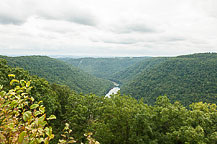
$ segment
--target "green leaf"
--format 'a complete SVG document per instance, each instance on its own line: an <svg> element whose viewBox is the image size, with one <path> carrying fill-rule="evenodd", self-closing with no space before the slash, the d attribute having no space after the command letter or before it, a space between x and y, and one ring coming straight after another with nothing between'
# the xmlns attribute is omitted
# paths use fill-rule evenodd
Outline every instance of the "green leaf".
<svg viewBox="0 0 217 144"><path fill-rule="evenodd" d="M49 128L47 127L44 129L46 134L49 135Z"/></svg>
<svg viewBox="0 0 217 144"><path fill-rule="evenodd" d="M9 74L8 77L12 77L15 78L15 75L13 74Z"/></svg>
<svg viewBox="0 0 217 144"><path fill-rule="evenodd" d="M30 98L32 102L35 100L32 96L31 98Z"/></svg>
<svg viewBox="0 0 217 144"><path fill-rule="evenodd" d="M24 135L25 137L27 133L28 132L24 131L19 134L18 143L21 144L23 143L24 137Z"/></svg>
<svg viewBox="0 0 217 144"><path fill-rule="evenodd" d="M12 107L17 106L18 102L17 100L13 100L11 103L11 105L14 106Z"/></svg>
<svg viewBox="0 0 217 144"><path fill-rule="evenodd" d="M5 91L1 91L0 94L1 98L2 97L6 95L6 92Z"/></svg>
<svg viewBox="0 0 217 144"><path fill-rule="evenodd" d="M38 138L38 143L42 143L44 140L44 138L40 138L39 140Z"/></svg>
<svg viewBox="0 0 217 144"><path fill-rule="evenodd" d="M22 96L28 95L28 93L21 93L21 97Z"/></svg>
<svg viewBox="0 0 217 144"><path fill-rule="evenodd" d="M34 116L36 116L42 113L40 111L36 111L35 113L34 111Z"/></svg>
<svg viewBox="0 0 217 144"><path fill-rule="evenodd" d="M20 83L22 87L24 87L26 83L26 81L22 80L20 80Z"/></svg>
<svg viewBox="0 0 217 144"><path fill-rule="evenodd" d="M3 85L0 85L0 90L4 89L3 88Z"/></svg>
<svg viewBox="0 0 217 144"><path fill-rule="evenodd" d="M19 90L15 92L18 94L24 92L22 91L24 90Z"/></svg>
<svg viewBox="0 0 217 144"><path fill-rule="evenodd" d="M31 91L32 87L28 87L26 90L27 94L28 93Z"/></svg>
<svg viewBox="0 0 217 144"><path fill-rule="evenodd" d="M35 109L40 106L38 104L34 104L30 106L30 109Z"/></svg>
<svg viewBox="0 0 217 144"><path fill-rule="evenodd" d="M23 119L24 121L28 121L32 115L31 111L26 111L23 115Z"/></svg>
<svg viewBox="0 0 217 144"><path fill-rule="evenodd" d="M29 80L26 84L26 87L29 87L30 86L30 82Z"/></svg>
<svg viewBox="0 0 217 144"><path fill-rule="evenodd" d="M47 137L44 142L45 144L49 144L49 139Z"/></svg>
<svg viewBox="0 0 217 144"><path fill-rule="evenodd" d="M41 126L42 125L44 124L45 114L43 116L39 117L38 122Z"/></svg>
<svg viewBox="0 0 217 144"><path fill-rule="evenodd" d="M51 139L55 136L52 134L52 127L48 127L50 128L46 127L45 130L46 135L47 134L50 139Z"/></svg>
<svg viewBox="0 0 217 144"><path fill-rule="evenodd" d="M40 106L39 109L40 112L43 113L45 112L45 108L42 106Z"/></svg>
<svg viewBox="0 0 217 144"><path fill-rule="evenodd" d="M77 141L73 140L69 140L71 141L68 141L68 143L75 143Z"/></svg>
<svg viewBox="0 0 217 144"><path fill-rule="evenodd" d="M48 118L46 119L49 120L56 119L56 116L54 115L52 115Z"/></svg>
<svg viewBox="0 0 217 144"><path fill-rule="evenodd" d="M44 127L46 124L47 126L47 121L44 121L40 124Z"/></svg>
<svg viewBox="0 0 217 144"><path fill-rule="evenodd" d="M64 140L60 140L59 138L59 143L66 143L68 141Z"/></svg>
<svg viewBox="0 0 217 144"><path fill-rule="evenodd" d="M44 101L39 101L38 104L42 103Z"/></svg>
<svg viewBox="0 0 217 144"><path fill-rule="evenodd" d="M12 85L14 83L19 83L19 81L15 79L13 79L12 81L11 79L10 85Z"/></svg>

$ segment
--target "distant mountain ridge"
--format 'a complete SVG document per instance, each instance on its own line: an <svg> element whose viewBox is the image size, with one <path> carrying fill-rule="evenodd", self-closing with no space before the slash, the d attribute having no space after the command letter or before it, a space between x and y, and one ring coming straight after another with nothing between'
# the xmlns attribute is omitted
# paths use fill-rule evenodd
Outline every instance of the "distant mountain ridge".
<svg viewBox="0 0 217 144"><path fill-rule="evenodd" d="M60 58L60 60L64 61L84 71L97 77L106 79L113 80L112 78L115 73L122 71L131 66L132 66L137 63L146 59L148 59L151 57L115 57L113 58Z"/></svg>
<svg viewBox="0 0 217 144"><path fill-rule="evenodd" d="M107 92L113 85L110 81L98 78L97 78L74 67L60 60L52 58L45 56L28 56L12 57L0 56L0 58L6 59L9 65L13 67L19 67L24 68L24 69L29 71L31 75L37 75L46 79L51 83L55 83L67 85L72 89L79 93L81 92L86 94L88 93L92 93L100 95L105 95Z"/></svg>

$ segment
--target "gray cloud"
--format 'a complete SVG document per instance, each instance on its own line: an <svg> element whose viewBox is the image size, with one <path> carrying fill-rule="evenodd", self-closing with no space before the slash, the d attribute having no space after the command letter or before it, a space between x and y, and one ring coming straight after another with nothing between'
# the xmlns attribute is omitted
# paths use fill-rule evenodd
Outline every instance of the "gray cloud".
<svg viewBox="0 0 217 144"><path fill-rule="evenodd" d="M157 30L152 27L149 27L145 25L141 24L133 24L135 25L131 25L126 28L128 32L135 32L148 33L157 32Z"/></svg>
<svg viewBox="0 0 217 144"><path fill-rule="evenodd" d="M128 39L124 39L126 40L123 39L121 40L103 40L104 43L119 44L124 44L128 45L129 44L135 44L139 41L138 40Z"/></svg>
<svg viewBox="0 0 217 144"><path fill-rule="evenodd" d="M217 51L217 30L216 7L217 2L212 3L217 0L184 0L180 1L166 0L162 1L156 0L135 1L127 0L112 1L100 0L34 0L1 0L0 11L0 52L7 54L18 53L22 55L26 53L33 54L79 54L84 55L88 54L101 56L106 55L174 55L208 51Z"/></svg>
<svg viewBox="0 0 217 144"><path fill-rule="evenodd" d="M181 42L187 40L186 38L182 37L169 37L171 38L166 38L166 41L169 42L176 42L180 41Z"/></svg>
<svg viewBox="0 0 217 144"><path fill-rule="evenodd" d="M72 18L72 21L77 23L85 25L94 26L97 24L95 20L90 18L91 17L76 17Z"/></svg>
<svg viewBox="0 0 217 144"><path fill-rule="evenodd" d="M123 25L120 27L118 27L114 29L114 32L118 33L122 34L120 33L124 34L136 32L139 33L155 33L159 31L155 28L153 27L155 26L150 27L152 26L148 26L145 24L139 24L135 23L133 24Z"/></svg>
<svg viewBox="0 0 217 144"><path fill-rule="evenodd" d="M78 8L72 4L74 3L69 1L63 4L62 1L58 0L49 0L44 2L40 1L28 0L18 0L13 3L13 0L3 1L3 2L0 6L0 24L10 24L19 25L24 23L31 17L37 17L46 19L50 20L63 21L72 22L78 24L90 26L96 26L98 22L97 18L92 13L92 12L87 9L82 8ZM56 2L58 1L59 3Z"/></svg>
<svg viewBox="0 0 217 144"><path fill-rule="evenodd" d="M4 24L5 25L7 24L20 25L26 22L28 18L34 14L35 6L32 2L34 1L32 0L1 0L0 11L0 24Z"/></svg>
<svg viewBox="0 0 217 144"><path fill-rule="evenodd" d="M19 25L25 22L25 21L16 17L12 16L11 16L0 14L0 23L3 24L10 24Z"/></svg>
<svg viewBox="0 0 217 144"><path fill-rule="evenodd" d="M38 14L39 16L40 17L52 20L61 20L75 23L89 26L95 26L97 25L97 21L95 17L92 15L87 13L81 12L75 12L59 13L58 15L54 15L51 13L41 13L41 12Z"/></svg>
<svg viewBox="0 0 217 144"><path fill-rule="evenodd" d="M80 24L91 26L96 26L97 25L97 21L95 17L89 14L77 14L79 15L72 16L68 18L66 18L66 20Z"/></svg>

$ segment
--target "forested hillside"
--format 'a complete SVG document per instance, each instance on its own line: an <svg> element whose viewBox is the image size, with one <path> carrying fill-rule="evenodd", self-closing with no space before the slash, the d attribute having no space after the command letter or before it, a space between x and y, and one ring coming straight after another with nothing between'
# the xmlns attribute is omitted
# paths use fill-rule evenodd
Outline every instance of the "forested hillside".
<svg viewBox="0 0 217 144"><path fill-rule="evenodd" d="M204 102L217 102L217 53L206 53L204 54L198 54L168 58L153 67L148 67L150 68L145 69L138 75L131 80L124 84L121 88L121 93L129 94L134 97L138 99L143 98L146 103L153 104L156 98L160 95L166 95L173 101L180 100L183 104L187 105L193 102L203 101Z"/></svg>
<svg viewBox="0 0 217 144"><path fill-rule="evenodd" d="M95 76L100 78L111 79L114 74L120 71L122 71L131 66L143 60L148 59L150 58L148 57L117 57L115 58L80 58L76 59L72 58L61 58L61 60L62 60L89 73Z"/></svg>
<svg viewBox="0 0 217 144"><path fill-rule="evenodd" d="M9 65L13 67L19 67L24 68L24 69L29 71L31 75L36 75L45 79L52 83L55 83L67 85L72 89L79 93L81 92L86 94L88 93L92 93L105 96L106 92L114 85L111 82L103 79L97 78L74 67L65 63L62 61L48 57L44 56L32 56L12 57L0 56L0 58L6 59Z"/></svg>
<svg viewBox="0 0 217 144"><path fill-rule="evenodd" d="M121 71L117 72L113 75L112 76L112 80L117 82L121 84L127 83L129 81L138 75L145 70L146 70L153 67L162 62L166 60L168 58L163 57L161 58L148 58L136 63L136 64L133 65Z"/></svg>

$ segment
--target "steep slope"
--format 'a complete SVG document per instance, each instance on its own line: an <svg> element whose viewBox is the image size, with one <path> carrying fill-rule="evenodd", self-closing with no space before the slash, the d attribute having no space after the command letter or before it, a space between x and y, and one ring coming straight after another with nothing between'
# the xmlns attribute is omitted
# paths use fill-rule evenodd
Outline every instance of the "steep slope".
<svg viewBox="0 0 217 144"><path fill-rule="evenodd" d="M149 58L148 60L148 58L136 63L136 64L133 65L125 69L114 74L111 79L114 81L115 81L121 84L126 83L138 75L142 72L153 67L158 64L166 60L168 58L162 58L164 57L160 58L160 57L158 58Z"/></svg>
<svg viewBox="0 0 217 144"><path fill-rule="evenodd" d="M1 56L1 58L3 58L7 60L9 65L13 67L21 67L30 72L30 74L37 75L46 79L50 82L53 83L68 85L69 87L77 92L88 93L94 93L99 95L103 95L112 87L112 83L109 81L98 78L97 78L74 67L65 63L65 62L59 60L44 56L31 56L13 57L9 57Z"/></svg>
<svg viewBox="0 0 217 144"><path fill-rule="evenodd" d="M81 58L77 59L71 58L61 58L61 60L62 60L89 73L97 77L107 79L111 79L114 74L127 68L145 59L149 59L149 57L118 57L114 58Z"/></svg>
<svg viewBox="0 0 217 144"><path fill-rule="evenodd" d="M205 54L198 54L168 58L165 61L158 64L151 68L145 70L138 75L130 81L124 84L121 88L121 93L129 94L134 97L138 99L143 97L146 103L153 104L156 98L161 95L166 95L173 101L180 100L183 104L187 105L193 102L200 101L216 103L217 101L217 54L213 53L214 54L207 53Z"/></svg>

